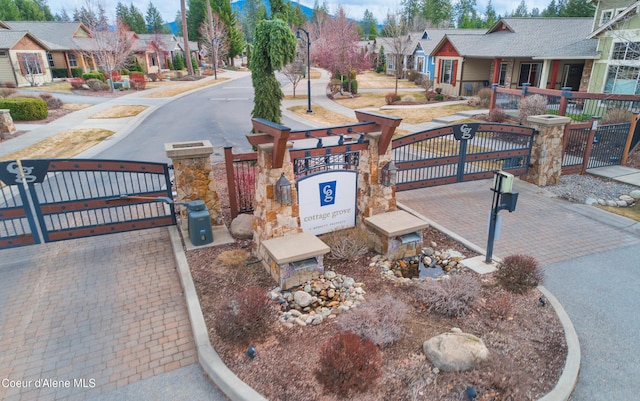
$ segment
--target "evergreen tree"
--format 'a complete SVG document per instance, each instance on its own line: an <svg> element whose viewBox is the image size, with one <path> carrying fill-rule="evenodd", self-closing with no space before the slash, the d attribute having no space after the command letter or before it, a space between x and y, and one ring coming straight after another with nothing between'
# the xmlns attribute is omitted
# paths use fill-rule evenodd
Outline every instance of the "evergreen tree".
<svg viewBox="0 0 640 401"><path fill-rule="evenodd" d="M453 8L449 0L432 0L430 1L426 1L423 11L423 17L435 27L449 27L453 19Z"/></svg>
<svg viewBox="0 0 640 401"><path fill-rule="evenodd" d="M404 18L408 21L413 21L415 17L421 15L422 7L423 3L419 0L401 0L402 10L402 14Z"/></svg>
<svg viewBox="0 0 640 401"><path fill-rule="evenodd" d="M463 29L474 28L480 28L483 24L475 9L476 7L476 0L458 0L454 8L456 16L457 28Z"/></svg>
<svg viewBox="0 0 640 401"><path fill-rule="evenodd" d="M528 9L526 5L525 0L521 0L521 1L517 8L512 12L511 16L514 17L529 17L530 15L528 11Z"/></svg>
<svg viewBox="0 0 640 401"><path fill-rule="evenodd" d="M147 31L146 23L144 17L142 13L135 5L131 4L129 10L130 21L127 22L127 24L131 30L137 33L146 33Z"/></svg>
<svg viewBox="0 0 640 401"><path fill-rule="evenodd" d="M0 20L7 21L17 21L21 20L20 11L17 6L13 0L0 0Z"/></svg>
<svg viewBox="0 0 640 401"><path fill-rule="evenodd" d="M32 0L14 0L15 3L20 13L20 20L27 21L44 21L45 17L44 13L36 2Z"/></svg>
<svg viewBox="0 0 640 401"><path fill-rule="evenodd" d="M593 17L595 13L595 6L588 0L567 0L565 5L560 11L560 16L565 17Z"/></svg>
<svg viewBox="0 0 640 401"><path fill-rule="evenodd" d="M365 40L370 40L375 38L378 34L377 27L378 23L372 12L367 9L364 12L363 18L359 25L362 31Z"/></svg>
<svg viewBox="0 0 640 401"><path fill-rule="evenodd" d="M253 34L256 24L261 20L266 18L266 8L262 0L246 0L245 4L239 17L244 37L247 43L253 43ZM261 16L265 16L265 18L261 18Z"/></svg>
<svg viewBox="0 0 640 401"><path fill-rule="evenodd" d="M544 17L556 17L560 16L560 11L557 4L555 0L551 0L551 1L543 11L542 10L541 16Z"/></svg>
<svg viewBox="0 0 640 401"><path fill-rule="evenodd" d="M286 23L278 19L274 20L264 20L257 23L255 31L254 48L249 66L252 71L252 82L255 92L252 118L262 118L277 123L281 123L281 101L284 96L279 83L274 73L295 59L296 47L296 37Z"/></svg>
<svg viewBox="0 0 640 401"><path fill-rule="evenodd" d="M48 5L46 0L35 0L35 1L38 6L38 7L42 12L44 16L44 20L47 21L54 21L55 19Z"/></svg>
<svg viewBox="0 0 640 401"><path fill-rule="evenodd" d="M129 8L119 1L116 6L116 19L128 25L129 25L130 20L131 20L129 12Z"/></svg>
<svg viewBox="0 0 640 401"><path fill-rule="evenodd" d="M70 22L71 20L65 8L63 7L61 11L61 14L56 14L54 17L55 21L62 22Z"/></svg>
<svg viewBox="0 0 640 401"><path fill-rule="evenodd" d="M152 2L149 2L145 18L146 24L148 28L148 32L157 34L158 33L162 33L165 31L164 22L162 17L158 9L154 6Z"/></svg>
<svg viewBox="0 0 640 401"><path fill-rule="evenodd" d="M489 28L493 26L497 21L498 17L492 4L492 0L489 0L486 7L484 25L485 28Z"/></svg>
<svg viewBox="0 0 640 401"><path fill-rule="evenodd" d="M383 45L381 45L379 52L379 54L375 70L378 73L382 73L386 71L386 59L385 50Z"/></svg>

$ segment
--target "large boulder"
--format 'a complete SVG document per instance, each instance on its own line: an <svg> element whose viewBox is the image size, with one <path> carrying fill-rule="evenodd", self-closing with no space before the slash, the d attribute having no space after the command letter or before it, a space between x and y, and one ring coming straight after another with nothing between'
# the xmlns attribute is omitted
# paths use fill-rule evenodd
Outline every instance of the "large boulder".
<svg viewBox="0 0 640 401"><path fill-rule="evenodd" d="M250 214L240 214L232 220L230 227L230 232L233 237L240 239L249 239L253 238L253 226L254 216Z"/></svg>
<svg viewBox="0 0 640 401"><path fill-rule="evenodd" d="M0 109L0 138L4 138L4 134L8 134L12 135L18 131L13 121L8 109Z"/></svg>
<svg viewBox="0 0 640 401"><path fill-rule="evenodd" d="M454 331L438 335L428 340L423 343L423 351L432 364L437 368L443 371L464 371L476 369L480 363L488 359L489 355L489 351L481 339L471 334L463 333L458 329Z"/></svg>

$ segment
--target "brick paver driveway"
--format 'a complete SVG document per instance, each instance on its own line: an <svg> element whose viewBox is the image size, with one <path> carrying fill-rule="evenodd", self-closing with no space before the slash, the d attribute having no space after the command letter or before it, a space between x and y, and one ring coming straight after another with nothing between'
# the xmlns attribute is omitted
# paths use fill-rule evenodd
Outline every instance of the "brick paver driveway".
<svg viewBox="0 0 640 401"><path fill-rule="evenodd" d="M138 381L196 363L197 359L188 316L166 227L154 229L80 239L0 251L0 381L0 400L84 399L114 390Z"/></svg>

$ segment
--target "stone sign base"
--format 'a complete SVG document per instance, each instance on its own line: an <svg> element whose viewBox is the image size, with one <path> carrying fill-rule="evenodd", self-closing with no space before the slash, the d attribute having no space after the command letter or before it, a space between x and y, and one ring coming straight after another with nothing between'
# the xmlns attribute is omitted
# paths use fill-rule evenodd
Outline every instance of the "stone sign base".
<svg viewBox="0 0 640 401"><path fill-rule="evenodd" d="M303 232L265 240L261 244L263 265L282 289L286 289L303 284L313 278L317 278L324 273L323 260L323 255L329 252L330 248L313 234Z"/></svg>
<svg viewBox="0 0 640 401"><path fill-rule="evenodd" d="M399 210L371 216L365 219L365 224L373 231L373 246L375 251L385 256L386 260L397 260L417 255L421 252L423 239L421 231L428 227L428 223L403 210Z"/></svg>

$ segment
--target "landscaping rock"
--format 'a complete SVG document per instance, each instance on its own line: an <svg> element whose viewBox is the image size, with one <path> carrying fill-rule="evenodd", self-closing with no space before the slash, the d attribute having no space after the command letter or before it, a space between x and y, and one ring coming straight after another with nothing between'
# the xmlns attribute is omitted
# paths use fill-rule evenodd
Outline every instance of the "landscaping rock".
<svg viewBox="0 0 640 401"><path fill-rule="evenodd" d="M431 363L437 368L443 371L464 371L476 369L480 363L488 359L489 352L483 341L479 338L471 334L452 331L435 336L423 343L423 351Z"/></svg>
<svg viewBox="0 0 640 401"><path fill-rule="evenodd" d="M637 200L639 200L640 198L640 190L634 190L628 195Z"/></svg>
<svg viewBox="0 0 640 401"><path fill-rule="evenodd" d="M240 239L253 239L253 226L254 216L249 214L241 214L232 220L230 227L230 232L233 237Z"/></svg>
<svg viewBox="0 0 640 401"><path fill-rule="evenodd" d="M18 131L13 121L8 109L0 109L0 138L2 138L4 134L8 134L12 135Z"/></svg>
<svg viewBox="0 0 640 401"><path fill-rule="evenodd" d="M294 300L296 304L303 308L309 306L312 302L313 297L308 293L304 291L297 291L292 295L294 296Z"/></svg>

